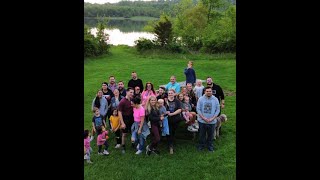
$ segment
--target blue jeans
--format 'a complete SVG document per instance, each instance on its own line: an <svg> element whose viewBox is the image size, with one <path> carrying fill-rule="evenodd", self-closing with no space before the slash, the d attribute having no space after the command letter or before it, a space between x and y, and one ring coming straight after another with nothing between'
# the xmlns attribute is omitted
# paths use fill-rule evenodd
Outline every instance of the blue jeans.
<svg viewBox="0 0 320 180"><path fill-rule="evenodd" d="M135 144L139 144L139 150L143 151L145 142L144 134L143 136L142 132L139 136L138 133L137 131L136 131L132 133L132 137L135 137Z"/></svg>
<svg viewBox="0 0 320 180"><path fill-rule="evenodd" d="M205 146L206 144L207 146L209 151L213 151L214 149L213 140L213 136L215 125L216 124L206 124L199 122L199 141L198 150L202 150Z"/></svg>

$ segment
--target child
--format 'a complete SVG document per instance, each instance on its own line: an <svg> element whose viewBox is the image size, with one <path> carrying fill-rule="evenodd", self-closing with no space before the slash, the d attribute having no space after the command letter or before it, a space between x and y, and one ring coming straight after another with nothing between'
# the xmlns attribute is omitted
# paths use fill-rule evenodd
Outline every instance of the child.
<svg viewBox="0 0 320 180"><path fill-rule="evenodd" d="M191 61L189 61L187 65L187 68L184 69L184 73L186 77L186 84L189 83L191 83L193 86L196 82L196 77L195 70L193 68L193 62Z"/></svg>
<svg viewBox="0 0 320 180"><path fill-rule="evenodd" d="M190 120L190 114L192 116L189 111L189 107L187 104L184 108L183 112L182 113L183 116L187 124Z"/></svg>
<svg viewBox="0 0 320 180"><path fill-rule="evenodd" d="M98 151L98 155L109 155L109 152L107 151L108 147L109 146L107 140L108 138L107 133L108 135L108 131L106 131L104 126L100 126L98 127L97 128L97 135L98 133L97 139ZM105 146L105 150L102 152L101 153L102 149L101 151L102 148L102 144L103 145Z"/></svg>
<svg viewBox="0 0 320 180"><path fill-rule="evenodd" d="M183 117L185 113L189 119L187 120L190 120L185 122L189 125L187 129L189 130L187 131L194 132L198 132L199 127L197 125L195 122L196 117L196 113L194 112L190 112L191 108L190 100L189 96L184 96L184 101L182 105L182 111Z"/></svg>
<svg viewBox="0 0 320 180"><path fill-rule="evenodd" d="M92 136L90 136L90 134L89 130L84 130L84 147L86 152L84 156L84 159L88 160L87 161L87 163L92 163L92 161L90 159L90 155L92 151L92 149L90 145L90 142L95 138Z"/></svg>
<svg viewBox="0 0 320 180"><path fill-rule="evenodd" d="M204 87L202 84L202 80L199 79L196 81L196 85L193 90L194 91L196 96L196 100L198 101L198 100L202 95Z"/></svg>
<svg viewBox="0 0 320 180"><path fill-rule="evenodd" d="M160 120L160 123L162 123L162 136L170 135L169 134L169 129L168 120L167 113L166 109L164 105L164 100L162 99L158 99L158 102L160 115L164 115L164 118L162 122Z"/></svg>
<svg viewBox="0 0 320 180"><path fill-rule="evenodd" d="M102 126L106 127L105 124L106 126L104 119L103 121L103 117L100 113L100 112L99 108L95 107L93 109L94 115L92 119L93 135L97 132L96 129L97 131L97 127Z"/></svg>
<svg viewBox="0 0 320 180"><path fill-rule="evenodd" d="M121 146L120 131L120 120L118 115L118 111L119 110L115 109L114 108L113 113L110 117L110 119L112 131L113 132L115 133L116 143L117 143L115 147L116 148L120 148Z"/></svg>

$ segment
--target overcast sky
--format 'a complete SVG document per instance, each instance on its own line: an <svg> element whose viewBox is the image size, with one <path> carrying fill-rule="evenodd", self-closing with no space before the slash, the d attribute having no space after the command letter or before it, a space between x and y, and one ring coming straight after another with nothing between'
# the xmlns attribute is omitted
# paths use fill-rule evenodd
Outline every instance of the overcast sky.
<svg viewBox="0 0 320 180"><path fill-rule="evenodd" d="M84 0L84 2L93 3L103 4L108 2L111 3L116 3L122 0ZM152 1L150 0L141 0L144 1ZM130 0L132 1L134 0Z"/></svg>

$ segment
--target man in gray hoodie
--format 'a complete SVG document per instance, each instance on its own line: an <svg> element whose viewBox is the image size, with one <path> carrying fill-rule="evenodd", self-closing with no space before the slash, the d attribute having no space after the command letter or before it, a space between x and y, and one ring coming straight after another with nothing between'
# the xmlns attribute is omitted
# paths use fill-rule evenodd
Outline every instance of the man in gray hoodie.
<svg viewBox="0 0 320 180"><path fill-rule="evenodd" d="M215 125L217 121L216 118L218 115L220 111L220 105L218 99L214 96L212 95L212 91L211 87L206 87L205 90L205 95L199 98L197 104L197 110L199 126L199 144L197 148L199 151L202 150L206 144L209 151L210 152L214 152L213 140L213 136ZM207 134L207 139L206 137Z"/></svg>

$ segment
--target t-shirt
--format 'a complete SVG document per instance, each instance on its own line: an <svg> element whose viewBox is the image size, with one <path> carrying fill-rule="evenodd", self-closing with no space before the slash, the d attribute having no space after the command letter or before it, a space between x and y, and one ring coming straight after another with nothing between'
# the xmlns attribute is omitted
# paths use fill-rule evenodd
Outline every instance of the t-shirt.
<svg viewBox="0 0 320 180"><path fill-rule="evenodd" d="M103 125L103 120L102 122L103 118L103 117L100 113L100 117L99 115L98 117L94 115L92 119L93 124L94 122L95 127L97 127Z"/></svg>
<svg viewBox="0 0 320 180"><path fill-rule="evenodd" d="M118 106L118 110L121 111L122 115L127 116L132 116L133 112L133 107L131 105L131 101L126 98L122 98Z"/></svg>
<svg viewBox="0 0 320 180"><path fill-rule="evenodd" d="M112 126L112 130L114 130L118 127L120 123L120 119L119 116L115 116L111 115L110 117L110 121Z"/></svg>
<svg viewBox="0 0 320 180"><path fill-rule="evenodd" d="M134 111L133 117L134 115L134 121L137 122L141 122L141 117L144 116L145 116L145 109L141 106L137 109L138 108L133 108L133 113Z"/></svg>
<svg viewBox="0 0 320 180"><path fill-rule="evenodd" d="M176 111L177 109L181 109L181 105L180 101L175 98L173 101L170 101L169 98L166 105L166 109L172 113Z"/></svg>

